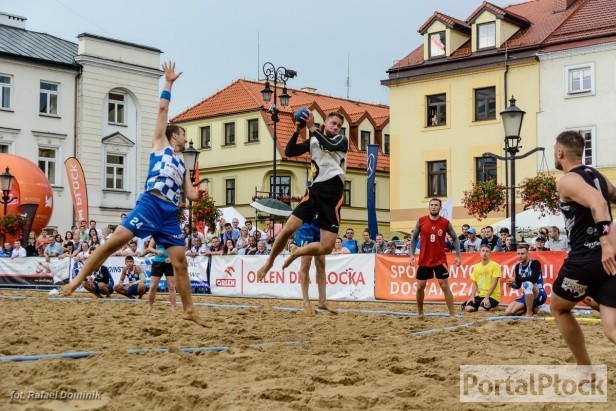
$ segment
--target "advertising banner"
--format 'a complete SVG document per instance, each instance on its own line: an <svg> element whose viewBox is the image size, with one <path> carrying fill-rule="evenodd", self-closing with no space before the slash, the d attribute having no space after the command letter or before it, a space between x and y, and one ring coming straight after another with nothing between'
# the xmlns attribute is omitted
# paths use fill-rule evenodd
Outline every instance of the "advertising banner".
<svg viewBox="0 0 616 411"><path fill-rule="evenodd" d="M88 216L88 202L86 182L82 167L79 161L74 157L70 157L64 162L69 181L73 203L75 216L75 220L78 222L84 221L89 221Z"/></svg>
<svg viewBox="0 0 616 411"><path fill-rule="evenodd" d="M23 258L0 258L0 284L45 285L61 284L67 280L69 276L70 259L52 259L47 263L44 257L25 257Z"/></svg>
<svg viewBox="0 0 616 411"><path fill-rule="evenodd" d="M285 270L280 269L287 256L280 256L276 258L273 268L268 272L262 282L258 282L256 271L266 262L267 256L241 256L222 256L213 258L211 271L212 291L213 295L227 296L264 297L302 299L299 273L300 263L299 259L295 261ZM346 255L326 256L326 266L327 298L333 300L374 300L374 255L368 255ZM316 272L313 264L309 272L310 279L309 296L315 300L318 296L316 284Z"/></svg>
<svg viewBox="0 0 616 411"><path fill-rule="evenodd" d="M376 280L375 295L376 299L400 301L415 301L416 289L416 267L409 265L409 256L378 254L376 258ZM481 261L479 253L462 253L462 262L460 267L454 267L455 253L447 254L450 277L448 282L456 302L463 302L468 300L472 282L470 276L473 266ZM506 279L514 277L513 269L518 262L516 252L492 252L491 259L502 265L501 294L501 303L507 304L521 296L523 291L510 288L505 284ZM541 262L545 289L548 296L547 304L549 304L553 283L567 254L566 252L531 252L530 258ZM425 291L425 301L445 301L437 279L428 281Z"/></svg>

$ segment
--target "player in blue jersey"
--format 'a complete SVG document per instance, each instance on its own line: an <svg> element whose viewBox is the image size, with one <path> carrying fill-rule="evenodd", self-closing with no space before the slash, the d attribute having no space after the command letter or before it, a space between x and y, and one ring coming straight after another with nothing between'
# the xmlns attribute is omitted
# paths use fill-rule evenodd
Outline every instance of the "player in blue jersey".
<svg viewBox="0 0 616 411"><path fill-rule="evenodd" d="M184 129L176 125L167 124L172 85L183 73L175 71L175 63L169 62L162 65L165 77L165 84L160 97L158 113L152 141L153 148L150 157L149 169L145 185L145 191L140 196L134 209L118 226L111 237L101 246L96 249L87 260L77 276L60 290L61 295L70 295L87 276L103 264L105 260L135 236L141 238L152 236L156 242L164 247L172 264L176 280L176 286L181 298L184 312L182 317L205 327L205 322L194 309L191 295L184 239L181 231L179 219L179 192L183 191L189 200L198 201L198 191L194 188L186 171L183 160L176 154L184 151L187 141Z"/></svg>
<svg viewBox="0 0 616 411"><path fill-rule="evenodd" d="M547 299L547 294L543 286L543 279L541 265L539 261L530 259L529 254L529 246L526 244L517 244L517 253L520 263L514 267L514 271L515 277L507 280L506 285L514 289L522 289L524 294L506 307L505 315L522 315L531 316L539 311L539 307L545 303Z"/></svg>
<svg viewBox="0 0 616 411"><path fill-rule="evenodd" d="M299 273L301 285L304 309L307 316L311 317L316 314L310 302L309 293L310 278L309 277L309 270L314 257L316 272L316 280L318 288L318 308L336 314L336 310L331 307L327 301L326 290L325 255L318 255L316 256L302 256L300 260L301 263ZM316 225L317 216L315 216L311 222L302 224L296 232L293 247L302 247L313 242L320 242L320 228Z"/></svg>

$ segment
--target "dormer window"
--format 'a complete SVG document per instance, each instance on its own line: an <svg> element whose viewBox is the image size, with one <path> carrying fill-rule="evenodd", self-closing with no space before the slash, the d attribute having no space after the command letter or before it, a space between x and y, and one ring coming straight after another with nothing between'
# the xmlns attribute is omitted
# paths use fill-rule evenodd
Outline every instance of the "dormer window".
<svg viewBox="0 0 616 411"><path fill-rule="evenodd" d="M444 30L440 32L432 33L429 34L430 50L430 58L439 57L445 56L446 51L445 46L446 48L446 34Z"/></svg>
<svg viewBox="0 0 616 411"><path fill-rule="evenodd" d="M478 40L477 48L479 49L494 48L496 45L496 22L488 22L490 23L479 24L477 27L478 37L477 42Z"/></svg>

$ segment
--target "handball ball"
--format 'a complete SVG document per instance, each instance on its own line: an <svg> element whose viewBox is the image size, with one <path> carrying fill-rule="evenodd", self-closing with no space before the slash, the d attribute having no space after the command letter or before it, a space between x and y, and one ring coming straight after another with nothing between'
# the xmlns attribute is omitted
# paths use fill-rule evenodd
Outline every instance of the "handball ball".
<svg viewBox="0 0 616 411"><path fill-rule="evenodd" d="M300 124L301 127L305 126L305 121L303 117L307 117L309 114L309 110L305 108L301 108L296 111L296 112L294 117L296 122Z"/></svg>

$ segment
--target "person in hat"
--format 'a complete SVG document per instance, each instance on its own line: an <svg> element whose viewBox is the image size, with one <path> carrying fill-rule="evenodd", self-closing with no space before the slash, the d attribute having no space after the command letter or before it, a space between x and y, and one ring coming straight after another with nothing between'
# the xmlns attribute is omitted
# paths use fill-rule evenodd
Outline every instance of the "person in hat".
<svg viewBox="0 0 616 411"><path fill-rule="evenodd" d="M468 234L468 238L464 244L464 250L467 252L479 252L482 241L481 239L477 237L477 233L476 229L471 227L472 228L469 228L467 232Z"/></svg>

